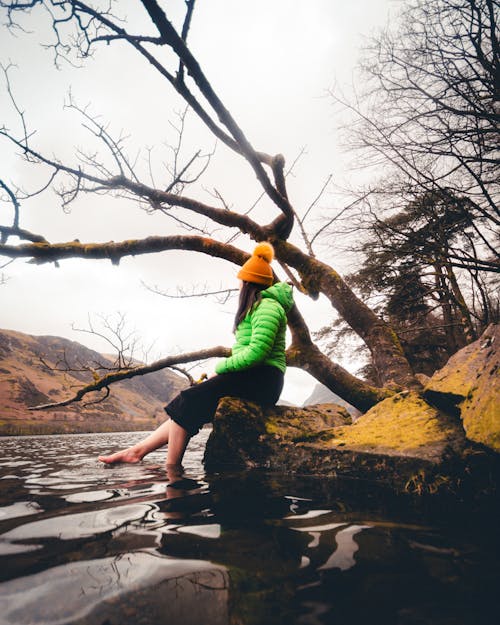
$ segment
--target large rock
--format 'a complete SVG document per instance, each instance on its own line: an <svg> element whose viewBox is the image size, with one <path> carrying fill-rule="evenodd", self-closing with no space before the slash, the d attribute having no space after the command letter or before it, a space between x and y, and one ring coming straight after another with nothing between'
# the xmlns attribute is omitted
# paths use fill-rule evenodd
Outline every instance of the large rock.
<svg viewBox="0 0 500 625"><path fill-rule="evenodd" d="M326 443L329 447L337 449L343 448L353 451L421 460L436 465L442 464L447 458L463 450L465 442L463 430L455 419L441 412L429 404L415 392L404 392L383 400L358 419L352 427L335 428Z"/></svg>
<svg viewBox="0 0 500 625"><path fill-rule="evenodd" d="M463 349L450 359L447 365L427 381L423 395L413 391L402 392L380 402L353 423L346 409L332 404L294 408L263 409L255 404L232 398L225 398L220 402L204 460L209 471L228 463L241 468L262 467L289 473L355 477L387 483L395 490L420 493L451 492L492 493L500 481L500 450L499 359L497 347L500 337L499 326L491 326L477 342Z"/></svg>
<svg viewBox="0 0 500 625"><path fill-rule="evenodd" d="M434 374L426 384L424 392L429 401L449 412L460 416L468 439L485 445L500 453L500 354L499 350L500 336L500 326L491 324L480 339L462 349L453 356L444 367Z"/></svg>
<svg viewBox="0 0 500 625"><path fill-rule="evenodd" d="M439 411L414 392L398 394L381 402L352 424L344 408L329 406L328 412L324 406L304 409L263 409L255 404L234 398L225 398L221 401L215 418L213 431L207 444L205 463L209 472L228 464L241 468L261 467L282 472L351 477L381 481L388 484L397 491L428 492L455 488L457 481L457 464L462 464L466 441L460 421Z"/></svg>
<svg viewBox="0 0 500 625"><path fill-rule="evenodd" d="M284 458L275 463L274 453L285 454L297 444L317 438L334 427L351 423L351 417L345 408L332 404L322 404L306 408L296 408L285 406L277 406L271 409L264 409L255 403L236 398L226 397L219 404L214 420L213 429L206 446L205 463L209 469L224 465L230 465L240 468L245 468L261 466L270 467L284 462Z"/></svg>

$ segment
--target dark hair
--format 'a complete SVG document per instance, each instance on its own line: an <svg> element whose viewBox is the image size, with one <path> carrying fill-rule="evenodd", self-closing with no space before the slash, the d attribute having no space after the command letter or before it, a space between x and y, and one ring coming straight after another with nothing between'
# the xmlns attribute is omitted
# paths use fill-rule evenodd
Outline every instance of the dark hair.
<svg viewBox="0 0 500 625"><path fill-rule="evenodd" d="M262 300L261 291L269 287L266 285L243 281L242 287L240 291L238 307L235 317L233 331L236 331L237 327L246 316L255 304L256 304Z"/></svg>

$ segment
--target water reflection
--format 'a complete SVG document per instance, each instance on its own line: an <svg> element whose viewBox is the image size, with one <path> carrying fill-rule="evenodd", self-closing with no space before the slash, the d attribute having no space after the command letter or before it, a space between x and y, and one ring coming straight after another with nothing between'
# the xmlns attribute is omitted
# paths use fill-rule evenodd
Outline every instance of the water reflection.
<svg viewBox="0 0 500 625"><path fill-rule="evenodd" d="M312 540L307 544L308 553L307 558L308 566L314 566L318 571L336 568L347 570L355 565L354 555L360 548L353 538L357 534L363 530L372 527L368 525L358 525L352 524L347 526L341 522L330 522L332 516L330 511L321 511L322 515L308 513L286 518L291 521L309 520L314 516L316 525L311 526L291 525L294 530L308 533ZM321 564L321 553L329 557Z"/></svg>
<svg viewBox="0 0 500 625"><path fill-rule="evenodd" d="M109 622L132 623L143 622L145 614L150 622L164 622L165 615L176 625L208 622L223 625L228 624L228 575L224 568L201 561L178 561L160 557L154 552L144 551L53 567L45 571L4 583L0 597L0 611L2 623L16 625L35 622L39 624L74 623L100 623Z"/></svg>
<svg viewBox="0 0 500 625"><path fill-rule="evenodd" d="M146 624L263 625L383 623L387 625L481 625L498 606L498 508L478 517L464 515L464 508L435 511L387 496L376 485L270 474L259 472L205 476L201 460L208 431L204 429L189 445L184 473L165 473L163 452L156 452L140 465L104 466L95 461L99 452L125 447L142 438L142 433L14 438L0 439L0 624Z"/></svg>

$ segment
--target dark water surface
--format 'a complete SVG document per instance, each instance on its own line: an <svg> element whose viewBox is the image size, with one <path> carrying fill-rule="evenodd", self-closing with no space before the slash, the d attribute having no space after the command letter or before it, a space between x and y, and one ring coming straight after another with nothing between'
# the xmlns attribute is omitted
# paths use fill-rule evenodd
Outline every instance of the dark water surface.
<svg viewBox="0 0 500 625"><path fill-rule="evenodd" d="M5 625L49 624L110 625L147 624L184 625L364 624L405 625L492 625L500 622L500 515L495 501L482 506L449 502L419 502L406 498L397 499L375 484L253 472L205 476L201 459L208 430L204 430L190 442L183 475L166 477L163 451L153 453L142 464L104 467L95 460L99 453L117 450L140 439L142 434L132 433L0 438L0 624Z"/></svg>

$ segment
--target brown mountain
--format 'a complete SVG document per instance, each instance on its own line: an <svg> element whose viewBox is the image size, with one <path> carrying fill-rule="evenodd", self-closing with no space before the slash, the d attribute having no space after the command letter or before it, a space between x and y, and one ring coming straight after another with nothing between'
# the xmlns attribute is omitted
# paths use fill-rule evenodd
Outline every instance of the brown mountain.
<svg viewBox="0 0 500 625"><path fill-rule="evenodd" d="M33 336L9 330L0 330L0 435L151 430L167 417L162 407L188 383L184 378L168 370L159 371L114 384L109 397L102 402L84 405L85 399L89 402L97 398L89 395L81 402L64 407L34 412L27 409L31 406L59 401L69 398L78 388L91 381L92 375L85 367L96 368L97 363L113 364L109 357L98 353L76 342L53 336ZM61 367L62 361L75 371L68 372L53 369Z"/></svg>

